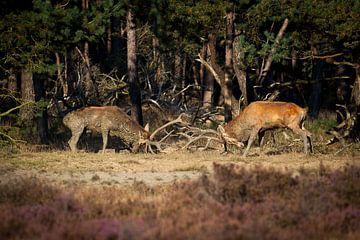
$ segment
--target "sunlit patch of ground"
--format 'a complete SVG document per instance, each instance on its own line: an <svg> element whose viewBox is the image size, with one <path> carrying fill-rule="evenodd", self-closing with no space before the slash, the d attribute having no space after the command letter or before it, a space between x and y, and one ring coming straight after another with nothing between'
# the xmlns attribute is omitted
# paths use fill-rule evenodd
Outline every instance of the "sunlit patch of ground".
<svg viewBox="0 0 360 240"><path fill-rule="evenodd" d="M25 152L17 154L3 154L0 159L0 181L8 181L16 177L29 177L33 176L46 179L52 182L71 184L131 184L135 181L139 181L151 185L166 183L176 180L197 178L203 174L212 172L214 162L226 164L232 163L250 169L256 166L261 166L267 168L273 168L282 171L298 171L304 169L317 169L321 165L331 169L338 169L349 164L360 164L360 153L355 149L347 153L335 155L331 153L327 154L314 153L313 155L307 156L301 153L274 153L270 150L262 152L257 148L253 148L248 158L242 158L239 153L227 154L223 154L218 151L180 151L164 154L134 154L125 152L100 154L101 153L73 153L68 151L46 152Z"/></svg>

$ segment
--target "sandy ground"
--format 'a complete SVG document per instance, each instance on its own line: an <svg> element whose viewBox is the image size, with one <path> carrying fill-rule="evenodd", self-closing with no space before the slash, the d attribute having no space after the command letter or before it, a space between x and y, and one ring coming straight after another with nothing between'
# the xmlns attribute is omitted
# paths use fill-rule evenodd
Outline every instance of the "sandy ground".
<svg viewBox="0 0 360 240"><path fill-rule="evenodd" d="M28 177L34 177L51 182L66 184L97 184L95 185L132 184L138 181L150 185L154 185L168 183L185 179L192 179L212 172L212 168L214 162L224 164L228 164L232 163L241 167L250 168L261 166L267 168L272 168L281 171L289 171L296 172L301 169L318 169L321 164L326 167L332 169L339 169L348 164L360 164L360 153L354 151L350 154L337 155L331 154L323 154L317 153L313 155L307 156L301 153L286 153L273 155L257 154L244 158L237 154L222 154L216 151L198 151L196 152L180 151L164 154L143 154L119 153L108 153L104 154L94 153L73 153L66 151L60 151L56 152L27 152L16 154L2 154L0 158L0 180L2 183L15 180L15 178Z"/></svg>

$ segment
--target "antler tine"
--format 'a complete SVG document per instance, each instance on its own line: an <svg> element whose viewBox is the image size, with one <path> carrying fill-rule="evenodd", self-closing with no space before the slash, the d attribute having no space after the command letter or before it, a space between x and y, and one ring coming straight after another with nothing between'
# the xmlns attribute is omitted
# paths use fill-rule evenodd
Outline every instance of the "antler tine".
<svg viewBox="0 0 360 240"><path fill-rule="evenodd" d="M207 141L207 143L204 149L206 149L208 146L211 140L212 141L216 141L220 142L222 141L217 138L208 136L207 136L202 135L198 136L194 138L189 137L192 139L182 148L184 149L188 149L191 144L201 139L206 139Z"/></svg>
<svg viewBox="0 0 360 240"><path fill-rule="evenodd" d="M341 107L345 110L346 114L346 119L343 120L345 120L349 119L351 116L351 115L349 111L347 106L345 105L340 104L336 104L337 107Z"/></svg>
<svg viewBox="0 0 360 240"><path fill-rule="evenodd" d="M180 123L188 125L186 124L188 123L185 123L181 118L186 114L182 113L177 117L177 118L165 124L157 129L150 135L149 140L152 141L156 135L158 133L162 130L169 126L174 125L172 124Z"/></svg>

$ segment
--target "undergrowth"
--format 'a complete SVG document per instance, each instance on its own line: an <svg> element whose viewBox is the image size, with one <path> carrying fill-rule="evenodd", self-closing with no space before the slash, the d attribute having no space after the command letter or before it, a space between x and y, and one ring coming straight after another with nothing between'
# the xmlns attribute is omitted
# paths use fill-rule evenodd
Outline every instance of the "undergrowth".
<svg viewBox="0 0 360 240"><path fill-rule="evenodd" d="M130 187L102 186L78 186L66 187L59 185L50 185L35 178L21 178L12 182L0 182L0 239L7 239L360 239L360 166L350 165L341 170L331 171L322 166L317 170L300 170L297 174L285 173L274 170L258 167L248 170L230 164L226 165L214 164L214 175L205 175L196 181L180 182L164 186L150 187L138 182Z"/></svg>

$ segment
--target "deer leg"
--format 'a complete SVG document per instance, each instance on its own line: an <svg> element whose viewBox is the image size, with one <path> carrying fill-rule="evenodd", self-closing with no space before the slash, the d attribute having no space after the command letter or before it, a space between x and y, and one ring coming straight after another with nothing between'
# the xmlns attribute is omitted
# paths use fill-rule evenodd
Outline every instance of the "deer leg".
<svg viewBox="0 0 360 240"><path fill-rule="evenodd" d="M308 143L309 145L310 143L310 148L312 148L311 140L310 138L311 134L305 129L303 129L297 126L293 127L290 127L293 132L301 136L302 136L304 144L304 152L305 154L309 154ZM309 143L308 142L309 139Z"/></svg>
<svg viewBox="0 0 360 240"><path fill-rule="evenodd" d="M103 144L102 153L105 153L105 150L107 145L108 139L109 130L105 129L102 129L102 134Z"/></svg>
<svg viewBox="0 0 360 240"><path fill-rule="evenodd" d="M81 132L78 128L75 132L75 130L72 130L72 136L68 142L68 143L70 147L71 151L76 152L77 150L77 143L83 131L83 127L81 130Z"/></svg>
<svg viewBox="0 0 360 240"><path fill-rule="evenodd" d="M252 131L248 140L248 143L246 148L242 156L245 157L246 157L247 154L252 144L256 138L257 135L259 131L257 128L256 130L252 130Z"/></svg>
<svg viewBox="0 0 360 240"><path fill-rule="evenodd" d="M265 131L259 131L258 136L259 141L259 145L260 149L262 149L264 144L264 139Z"/></svg>
<svg viewBox="0 0 360 240"><path fill-rule="evenodd" d="M131 148L131 152L135 153L139 152L140 148L140 144L138 143L134 143L132 147Z"/></svg>
<svg viewBox="0 0 360 240"><path fill-rule="evenodd" d="M313 153L314 152L313 149L312 141L310 136L307 136L307 138L310 148L310 153Z"/></svg>

